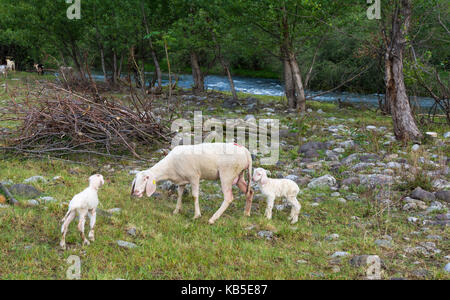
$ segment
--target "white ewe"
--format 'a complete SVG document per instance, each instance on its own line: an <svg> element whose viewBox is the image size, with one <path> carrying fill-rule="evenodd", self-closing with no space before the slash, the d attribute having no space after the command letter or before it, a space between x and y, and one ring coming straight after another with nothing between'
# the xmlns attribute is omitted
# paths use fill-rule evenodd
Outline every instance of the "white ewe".
<svg viewBox="0 0 450 300"><path fill-rule="evenodd" d="M61 234L62 232L62 238L60 245L64 250L66 247L65 238L68 230L68 226L75 217L77 212L79 216L78 230L81 232L81 236L83 241L83 245L90 245L89 241L85 238L84 229L86 216L88 215L90 219L90 229L88 237L91 241L94 241L94 228L96 220L96 209L98 205L98 190L104 183L103 175L97 174L91 176L89 179L89 187L84 190L80 193L74 196L72 200L70 201L68 211L62 221Z"/></svg>
<svg viewBox="0 0 450 300"><path fill-rule="evenodd" d="M261 191L267 198L267 207L265 212L265 216L269 219L273 218L272 217L272 212L274 204L275 197L285 197L292 206L290 215L289 220L290 218L292 224L297 223L299 214L301 207L297 199L297 196L300 190L298 186L294 181L287 179L272 179L267 177L266 171L262 168L258 168L254 170L253 181L258 183Z"/></svg>
<svg viewBox="0 0 450 300"><path fill-rule="evenodd" d="M157 182L165 180L169 180L178 185L178 199L174 214L176 214L181 210L182 204L182 195L186 184L190 183L192 188L192 194L194 198L195 213L194 218L199 218L201 215L199 204L199 187L201 179L212 180L220 179L224 196L224 200L218 211L208 220L211 225L221 216L233 200L232 185L237 184L240 190L246 194L246 200L245 215L249 217L251 208L253 193L251 186L252 158L250 153L245 147L231 143L205 143L205 144L177 146L162 160L149 169L138 173L133 181L131 194L142 198L144 190L149 198L155 191ZM248 170L249 185L244 178L244 170Z"/></svg>

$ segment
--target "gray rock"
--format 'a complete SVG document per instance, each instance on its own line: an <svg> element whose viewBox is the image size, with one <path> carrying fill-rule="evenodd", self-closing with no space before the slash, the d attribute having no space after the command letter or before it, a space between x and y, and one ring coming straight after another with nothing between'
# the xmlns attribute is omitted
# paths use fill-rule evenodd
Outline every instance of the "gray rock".
<svg viewBox="0 0 450 300"><path fill-rule="evenodd" d="M107 212L111 214L117 214L121 212L121 209L119 208L110 208L112 209L108 209Z"/></svg>
<svg viewBox="0 0 450 300"><path fill-rule="evenodd" d="M375 164L373 163L368 163L362 162L360 163L359 163L353 166L352 169L353 171L357 172L370 168L375 167Z"/></svg>
<svg viewBox="0 0 450 300"><path fill-rule="evenodd" d="M418 270L414 270L412 273L413 276L419 278L424 279L430 275L430 272L428 270L424 269L420 269Z"/></svg>
<svg viewBox="0 0 450 300"><path fill-rule="evenodd" d="M432 202L429 208L427 209L427 213L429 213L435 211L441 210L445 208L445 206L441 203L437 201L433 201L435 202Z"/></svg>
<svg viewBox="0 0 450 300"><path fill-rule="evenodd" d="M333 192L332 194L331 192L331 197L339 197L340 195L340 193L338 192Z"/></svg>
<svg viewBox="0 0 450 300"><path fill-rule="evenodd" d="M353 140L349 140L342 142L338 143L339 146L346 149L355 147L355 144Z"/></svg>
<svg viewBox="0 0 450 300"><path fill-rule="evenodd" d="M377 186L382 186L391 185L395 182L392 176L385 175L379 174L370 174L368 175L359 175L361 185L371 188L373 188Z"/></svg>
<svg viewBox="0 0 450 300"><path fill-rule="evenodd" d="M450 203L450 191L446 190L442 190L442 191L435 192L434 194L437 199L444 201L448 203Z"/></svg>
<svg viewBox="0 0 450 300"><path fill-rule="evenodd" d="M27 202L29 206L39 206L40 202L39 204L39 201L32 199L33 200L28 200L28 202Z"/></svg>
<svg viewBox="0 0 450 300"><path fill-rule="evenodd" d="M420 145L416 144L414 144L411 149L414 153L415 152L419 150L420 149Z"/></svg>
<svg viewBox="0 0 450 300"><path fill-rule="evenodd" d="M450 263L447 263L444 268L444 271L448 273L450 273Z"/></svg>
<svg viewBox="0 0 450 300"><path fill-rule="evenodd" d="M371 256L372 256L379 259L380 258L376 255L359 255L357 256L353 256L350 260L349 262L351 266L356 267L367 266L368 264L368 258Z"/></svg>
<svg viewBox="0 0 450 300"><path fill-rule="evenodd" d="M127 230L127 234L128 234L134 237L135 236L137 235L137 229L134 227L132 227Z"/></svg>
<svg viewBox="0 0 450 300"><path fill-rule="evenodd" d="M333 234L332 234L326 237L325 239L329 241L331 241L339 239L340 235L339 237L339 234L335 234L337 233Z"/></svg>
<svg viewBox="0 0 450 300"><path fill-rule="evenodd" d="M341 257L349 256L350 254L347 252L337 251L339 252L336 252L332 255L331 256L332 258Z"/></svg>
<svg viewBox="0 0 450 300"><path fill-rule="evenodd" d="M450 138L450 132L446 132L443 136L445 139Z"/></svg>
<svg viewBox="0 0 450 300"><path fill-rule="evenodd" d="M429 235L425 237L430 240L434 240L438 241L442 240L442 237L438 235Z"/></svg>
<svg viewBox="0 0 450 300"><path fill-rule="evenodd" d="M135 248L138 246L135 244L130 242L119 240L118 239L117 243L120 247L130 249Z"/></svg>
<svg viewBox="0 0 450 300"><path fill-rule="evenodd" d="M426 201L434 201L435 199L435 195L432 193L424 190L420 187L417 187L411 194L411 196L412 198L421 200Z"/></svg>
<svg viewBox="0 0 450 300"><path fill-rule="evenodd" d="M259 237L264 238L268 240L272 240L273 236L273 232L272 231L268 231L264 230L265 231L259 231L258 234Z"/></svg>
<svg viewBox="0 0 450 300"><path fill-rule="evenodd" d="M418 222L418 218L414 217L409 217L407 218L408 222L413 223L417 223Z"/></svg>
<svg viewBox="0 0 450 300"><path fill-rule="evenodd" d="M374 243L378 246L384 248L388 249L392 248L392 244L390 240L377 239Z"/></svg>
<svg viewBox="0 0 450 300"><path fill-rule="evenodd" d="M34 198L32 197L37 197L41 195L41 192L32 186L31 185L21 184L13 184L9 189L10 192L14 195L25 197Z"/></svg>
<svg viewBox="0 0 450 300"><path fill-rule="evenodd" d="M14 184L12 180L8 179L9 180L1 181L1 184L5 186L10 186Z"/></svg>
<svg viewBox="0 0 450 300"><path fill-rule="evenodd" d="M307 142L300 147L299 150L300 153L306 153L311 150L325 150L328 148L328 144L323 142Z"/></svg>
<svg viewBox="0 0 450 300"><path fill-rule="evenodd" d="M323 187L327 186L332 187L336 185L336 179L332 176L328 174L321 177L313 179L308 185L309 188Z"/></svg>
<svg viewBox="0 0 450 300"><path fill-rule="evenodd" d="M351 178L345 178L344 181L343 179L341 183L342 187L343 185L347 186L356 185L356 186L360 184L360 179L357 177L349 177Z"/></svg>
<svg viewBox="0 0 450 300"><path fill-rule="evenodd" d="M450 182L447 181L443 179L436 179L432 181L432 186L437 189L440 190L450 189Z"/></svg>
<svg viewBox="0 0 450 300"><path fill-rule="evenodd" d="M397 162L390 162L386 164L387 168L394 169L400 169L402 168L402 164L401 164Z"/></svg>
<svg viewBox="0 0 450 300"><path fill-rule="evenodd" d="M284 178L287 179L297 182L299 179L300 178L296 175L289 175Z"/></svg>
<svg viewBox="0 0 450 300"><path fill-rule="evenodd" d="M24 180L24 183L29 184L27 183L32 183L41 182L45 183L47 182L45 178L42 176L33 176Z"/></svg>
<svg viewBox="0 0 450 300"><path fill-rule="evenodd" d="M58 201L55 198L47 196L44 197L39 197L41 198L38 198L46 204L50 203L54 203Z"/></svg>

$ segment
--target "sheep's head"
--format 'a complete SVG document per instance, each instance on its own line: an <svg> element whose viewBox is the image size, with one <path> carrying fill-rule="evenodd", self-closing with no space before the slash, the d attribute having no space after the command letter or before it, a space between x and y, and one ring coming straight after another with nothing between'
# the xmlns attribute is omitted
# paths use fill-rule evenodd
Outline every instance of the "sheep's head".
<svg viewBox="0 0 450 300"><path fill-rule="evenodd" d="M137 173L135 179L133 180L131 194L140 198L143 196L144 192L146 192L146 194L149 198L156 190L156 184L155 177L152 172L148 171L144 171Z"/></svg>
<svg viewBox="0 0 450 300"><path fill-rule="evenodd" d="M93 188L98 190L103 184L104 186L104 179L102 175L100 174L96 174L91 176L90 175L89 182L89 186Z"/></svg>
<svg viewBox="0 0 450 300"><path fill-rule="evenodd" d="M261 182L261 184L265 184L267 181L267 175L266 170L265 170L262 168L258 168L254 170L253 179L254 182Z"/></svg>

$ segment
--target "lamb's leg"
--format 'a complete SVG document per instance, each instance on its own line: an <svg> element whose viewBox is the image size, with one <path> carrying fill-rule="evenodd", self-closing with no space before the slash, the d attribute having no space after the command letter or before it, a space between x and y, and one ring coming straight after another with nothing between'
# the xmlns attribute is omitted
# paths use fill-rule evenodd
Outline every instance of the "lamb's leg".
<svg viewBox="0 0 450 300"><path fill-rule="evenodd" d="M173 210L173 214L178 214L182 208L182 197L185 189L185 185L179 185L177 191L178 191L178 195L176 207L174 211Z"/></svg>
<svg viewBox="0 0 450 300"><path fill-rule="evenodd" d="M267 198L267 205L265 213L265 215L269 221L272 217L272 212L274 204L275 196L273 195L268 195Z"/></svg>
<svg viewBox="0 0 450 300"><path fill-rule="evenodd" d="M199 205L199 181L195 182L191 182L192 192L192 194L194 198L194 206L195 210L194 219L200 218L201 217L201 213Z"/></svg>
<svg viewBox="0 0 450 300"><path fill-rule="evenodd" d="M233 200L232 185L233 179L229 180L224 177L226 176L221 176L222 189L224 196L224 200L221 206L218 210L209 220L209 224L214 224L217 219L219 218L232 202Z"/></svg>
<svg viewBox="0 0 450 300"><path fill-rule="evenodd" d="M89 241L90 239L93 243L95 241L94 232L94 228L96 221L96 209L92 209L91 212L88 213L90 220L90 230L88 235Z"/></svg>
<svg viewBox="0 0 450 300"><path fill-rule="evenodd" d="M244 178L245 177L241 175L237 183L238 188L245 194L246 194L246 204L244 214L246 216L250 216L251 207L252 203L253 195L254 191L250 189L248 196L247 193L247 184Z"/></svg>
<svg viewBox="0 0 450 300"><path fill-rule="evenodd" d="M66 247L65 238L70 224L75 217L76 213L77 212L73 211L69 213L69 214L65 219L62 225L61 230L62 234L62 238L60 244L61 248L66 249Z"/></svg>
<svg viewBox="0 0 450 300"><path fill-rule="evenodd" d="M291 224L294 224L298 222L298 217L301 207L301 206L296 197L297 196L290 196L292 197L287 197L288 202L291 203L292 206L290 215L289 219L291 220Z"/></svg>
<svg viewBox="0 0 450 300"><path fill-rule="evenodd" d="M83 240L83 245L88 245L91 243L86 239L85 235L84 230L86 218L88 211L86 210L81 210L79 216L78 230L80 231L82 240Z"/></svg>

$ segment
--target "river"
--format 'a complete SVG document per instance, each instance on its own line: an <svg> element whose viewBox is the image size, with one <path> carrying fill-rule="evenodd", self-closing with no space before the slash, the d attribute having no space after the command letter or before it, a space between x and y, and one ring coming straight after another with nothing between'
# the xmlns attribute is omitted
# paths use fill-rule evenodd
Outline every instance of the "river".
<svg viewBox="0 0 450 300"><path fill-rule="evenodd" d="M256 95L279 96L284 96L284 88L279 79L271 79L255 78L234 76L233 78L236 90L239 92ZM364 95L346 92L334 92L316 97L314 100L328 102L335 102L339 99L344 102L357 103L362 103L371 106L378 106L379 97L383 97L383 95L376 94ZM214 75L210 75L205 78L205 85L207 89L221 91L230 91L230 87L226 76ZM182 88L191 88L193 84L192 75L186 74L178 75L178 86ZM411 98L411 103L415 104L417 100L417 105L425 109L431 107L434 102L433 98L418 97L415 99ZM313 96L322 93L322 91L306 91L307 96ZM99 73L94 73L93 76L96 80L103 80L103 75ZM164 74L163 79L163 85L168 84L168 78L167 74ZM146 73L147 78L151 77L153 73Z"/></svg>

